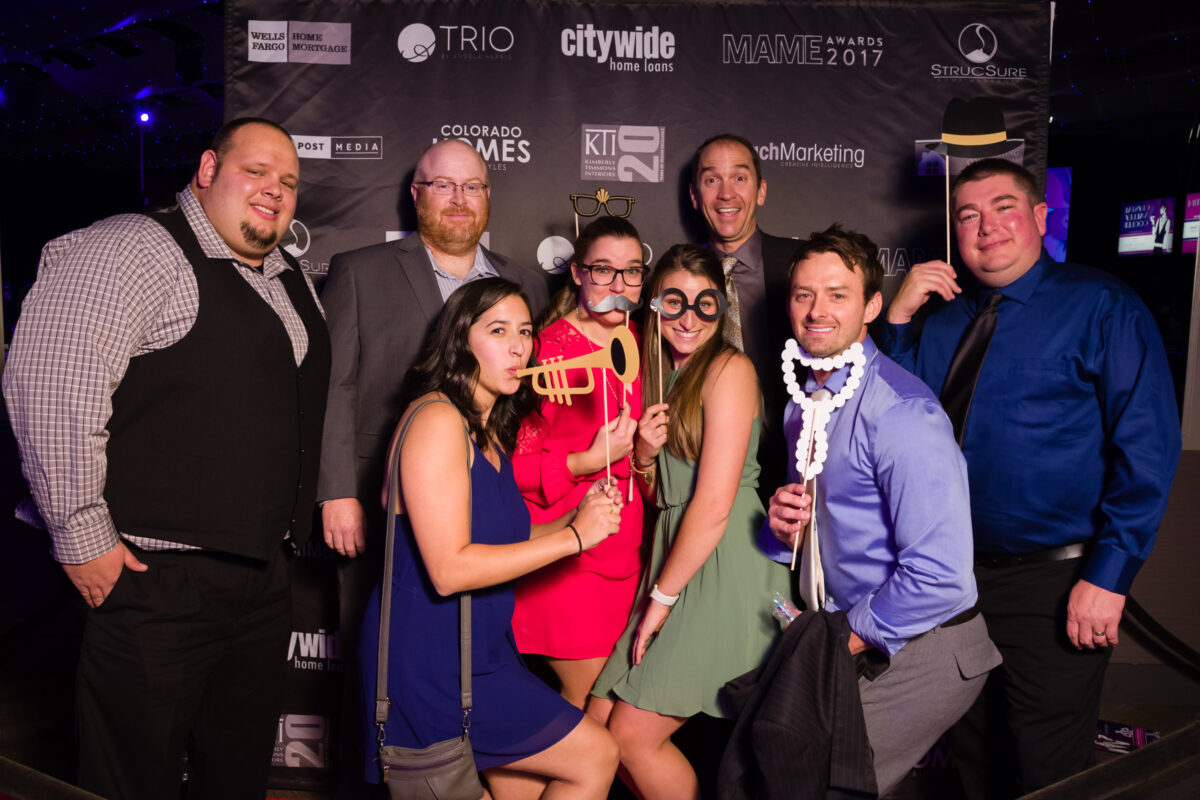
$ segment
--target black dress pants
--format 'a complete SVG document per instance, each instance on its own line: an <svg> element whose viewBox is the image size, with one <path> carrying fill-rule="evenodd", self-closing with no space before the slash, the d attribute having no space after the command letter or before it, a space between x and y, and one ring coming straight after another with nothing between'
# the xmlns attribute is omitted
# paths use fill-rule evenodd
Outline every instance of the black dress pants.
<svg viewBox="0 0 1200 800"><path fill-rule="evenodd" d="M77 676L81 786L112 800L162 800L180 797L183 755L189 755L188 800L263 800L283 697L287 647L291 624L291 600L287 558L282 545L270 563L207 550L150 552L130 547L149 568L144 574L125 569L104 604L88 613Z"/></svg>
<svg viewBox="0 0 1200 800"><path fill-rule="evenodd" d="M1094 762L1094 739L1104 675L1111 649L1076 650L1066 636L1066 609L1069 593L1079 577L1084 559L1076 559L1011 567L975 567L980 607L991 638L1005 661L991 672L984 689L970 710L950 731L950 745L968 799L1016 798L1091 767Z"/></svg>

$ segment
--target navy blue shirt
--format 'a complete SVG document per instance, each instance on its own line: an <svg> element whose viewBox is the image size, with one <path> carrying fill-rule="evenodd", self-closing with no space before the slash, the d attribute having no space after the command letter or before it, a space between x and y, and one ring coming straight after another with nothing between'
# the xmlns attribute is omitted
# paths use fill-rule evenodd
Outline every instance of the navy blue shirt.
<svg viewBox="0 0 1200 800"><path fill-rule="evenodd" d="M1151 550L1165 509L1181 448L1180 426L1172 382L1159 332L1148 309L1129 287L1107 274L1078 265L1053 263L1043 250L1041 259L1023 276L1002 289L996 331L981 372L964 430L962 449L968 465L972 522L976 549L979 553L1021 553L1092 540L1082 579L1124 595ZM964 331L992 290L968 290L930 315L918 335L917 324L884 325L878 347L940 394L951 358Z"/></svg>

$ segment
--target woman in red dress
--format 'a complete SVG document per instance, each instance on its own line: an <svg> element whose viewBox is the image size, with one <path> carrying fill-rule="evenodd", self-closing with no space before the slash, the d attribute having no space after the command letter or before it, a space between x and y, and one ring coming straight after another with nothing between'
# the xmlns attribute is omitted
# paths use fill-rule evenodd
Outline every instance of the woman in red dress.
<svg viewBox="0 0 1200 800"><path fill-rule="evenodd" d="M517 583L513 628L519 652L543 655L562 683L562 696L581 709L589 702L588 693L627 622L638 585L642 564L643 507L640 492L623 508L620 532L576 559L565 559L527 576ZM556 518L577 505L589 486L609 471L628 499L631 473L629 460L641 406L641 380L636 380L627 391L610 366L566 369L567 386L586 387L589 368L595 388L588 394L572 394L570 404L542 400L540 407L522 422L513 459L517 482L535 523ZM635 227L623 218L603 217L588 224L578 239L570 268L573 282L558 294L540 335L539 361L567 360L606 349L615 328L626 325L628 308L637 305L646 273L641 239ZM599 719L606 718L611 701L592 697L587 711Z"/></svg>

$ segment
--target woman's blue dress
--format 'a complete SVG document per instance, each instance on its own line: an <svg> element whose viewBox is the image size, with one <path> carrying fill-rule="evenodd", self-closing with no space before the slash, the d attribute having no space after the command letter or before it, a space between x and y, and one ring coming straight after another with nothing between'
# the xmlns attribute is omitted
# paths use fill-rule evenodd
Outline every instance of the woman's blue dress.
<svg viewBox="0 0 1200 800"><path fill-rule="evenodd" d="M391 705L386 730L386 744L417 748L461 735L459 668L459 597L438 595L428 577L406 517L400 515L397 522L391 605L388 689ZM511 583L472 592L472 708L470 734L477 768L483 770L515 761L549 748L575 728L583 714L526 669L514 644L511 622L514 602ZM473 500L471 541L496 546L529 539L530 517L516 485L510 461L503 455L497 472L474 444L474 462L470 471ZM380 594L377 585L364 618L359 655L364 717L367 780L380 781L374 713Z"/></svg>

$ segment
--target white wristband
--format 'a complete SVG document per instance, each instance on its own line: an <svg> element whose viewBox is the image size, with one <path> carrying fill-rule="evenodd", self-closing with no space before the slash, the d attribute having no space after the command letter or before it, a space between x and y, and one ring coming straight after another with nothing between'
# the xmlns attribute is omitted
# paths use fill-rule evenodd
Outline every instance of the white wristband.
<svg viewBox="0 0 1200 800"><path fill-rule="evenodd" d="M673 607L679 598L678 594L673 596L667 595L659 590L657 584L654 584L649 594L650 598L662 604L667 607Z"/></svg>

